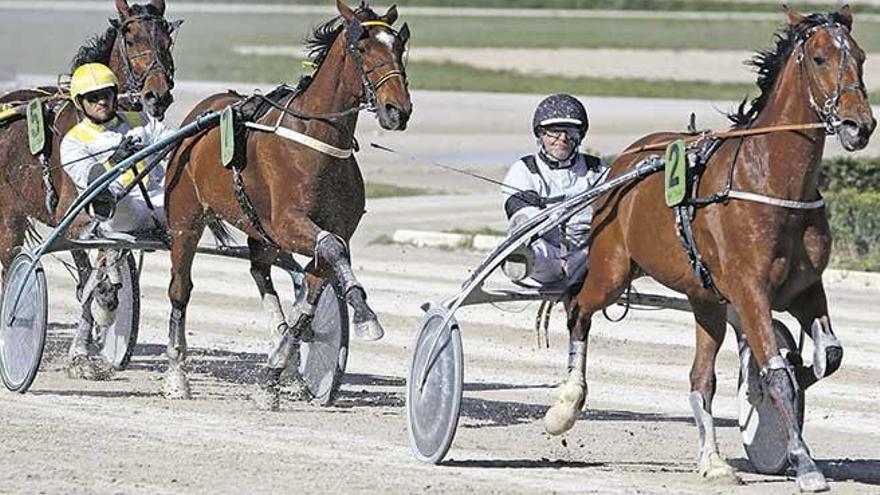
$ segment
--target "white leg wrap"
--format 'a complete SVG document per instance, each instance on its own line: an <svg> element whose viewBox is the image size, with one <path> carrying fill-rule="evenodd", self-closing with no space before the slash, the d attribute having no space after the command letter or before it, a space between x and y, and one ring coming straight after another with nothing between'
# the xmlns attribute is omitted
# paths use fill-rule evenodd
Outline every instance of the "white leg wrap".
<svg viewBox="0 0 880 495"><path fill-rule="evenodd" d="M545 430L552 435L559 435L572 428L584 404L587 392L587 386L585 377L587 348L586 342L571 342L569 356L569 377L559 388L559 395L555 404L549 409L544 418Z"/></svg>

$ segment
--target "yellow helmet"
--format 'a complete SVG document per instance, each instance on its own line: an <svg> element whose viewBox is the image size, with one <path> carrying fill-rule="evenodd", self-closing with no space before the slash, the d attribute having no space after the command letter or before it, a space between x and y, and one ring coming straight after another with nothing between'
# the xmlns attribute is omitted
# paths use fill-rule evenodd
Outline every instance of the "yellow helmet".
<svg viewBox="0 0 880 495"><path fill-rule="evenodd" d="M107 66L99 63L88 63L77 68L72 75L70 86L70 94L76 105L79 106L79 97L87 93L110 87L117 88L118 84L117 78Z"/></svg>

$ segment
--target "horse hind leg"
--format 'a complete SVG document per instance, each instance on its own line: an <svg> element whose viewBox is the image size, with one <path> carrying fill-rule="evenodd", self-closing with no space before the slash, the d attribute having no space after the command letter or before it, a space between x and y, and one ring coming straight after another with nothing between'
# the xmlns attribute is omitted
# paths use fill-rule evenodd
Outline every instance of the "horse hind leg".
<svg viewBox="0 0 880 495"><path fill-rule="evenodd" d="M191 390L185 367L187 355L186 328L186 311L193 287L191 275L191 271L196 249L204 227L204 223L193 219L184 230L172 226L170 231L176 234L172 236L171 251L171 280L168 293L172 308L169 323L169 341L166 352L169 362L169 367L164 377L163 394L167 399L191 399ZM176 218L169 214L169 219Z"/></svg>
<svg viewBox="0 0 880 495"><path fill-rule="evenodd" d="M601 257L603 264L588 272L580 293L567 305L570 340L567 378L558 388L558 396L556 401L545 414L544 421L545 430L552 435L560 435L573 427L585 403L588 389L586 378L586 364L589 332L593 313L615 302L623 292L629 280L630 267L628 255L616 248L613 255Z"/></svg>
<svg viewBox="0 0 880 495"><path fill-rule="evenodd" d="M288 364L291 356L298 348L300 340L288 325L283 312L280 301L271 278L271 266L277 254L277 250L253 238L248 238L251 263L250 271L262 299L262 305L268 319L268 334L271 341L266 365L256 392L252 397L258 409L274 411L279 410L280 402L281 375Z"/></svg>
<svg viewBox="0 0 880 495"><path fill-rule="evenodd" d="M691 299L690 302L694 312L696 323L696 349L690 375L691 391L689 397L699 435L700 446L698 458L698 470L702 477L710 481L741 485L741 480L732 467L720 456L715 434L714 419L712 415L712 405L716 388L715 362L725 336L727 324L725 307L715 302L707 302Z"/></svg>

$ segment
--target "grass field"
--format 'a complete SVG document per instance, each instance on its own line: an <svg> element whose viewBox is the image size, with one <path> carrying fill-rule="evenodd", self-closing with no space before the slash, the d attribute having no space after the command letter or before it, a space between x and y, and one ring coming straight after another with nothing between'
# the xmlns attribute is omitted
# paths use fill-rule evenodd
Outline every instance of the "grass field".
<svg viewBox="0 0 880 495"><path fill-rule="evenodd" d="M751 2L708 0L398 0L394 3L403 8L408 6L441 7L557 9L581 9L666 11L729 12L780 12L780 3L767 1ZM806 5L794 5L802 11L829 11L838 9L837 2L818 2L812 1ZM315 0L260 0L260 3L271 4L302 5L326 5L326 2ZM880 13L880 6L860 4L854 9L858 13ZM238 3L242 0L189 0L196 3Z"/></svg>
<svg viewBox="0 0 880 495"><path fill-rule="evenodd" d="M497 47L586 47L731 49L750 50L769 46L776 23L748 21L727 22L707 21L694 22L647 20L538 19L506 18L436 18L408 16L402 6L400 16L411 24L414 46ZM178 79L262 82L295 82L302 71L299 61L293 58L241 56L231 51L237 45L296 45L324 17L312 15L206 14L187 14L174 51ZM534 77L503 71L482 70L455 64L413 63L408 74L414 89L432 89L542 93L565 91L581 94L726 99L740 99L752 89L751 84L713 84L663 81L651 82L635 79L609 80L547 76ZM60 12L48 18L46 13L26 11L4 12L5 23L0 35L0 73L10 69L20 72L49 74L66 71L76 48L91 34L102 32L107 25L105 17L87 12ZM869 52L880 51L880 29L857 29L858 42ZM51 30L52 36L33 36ZM873 101L878 103L878 94L873 94ZM168 10L173 19L173 6Z"/></svg>

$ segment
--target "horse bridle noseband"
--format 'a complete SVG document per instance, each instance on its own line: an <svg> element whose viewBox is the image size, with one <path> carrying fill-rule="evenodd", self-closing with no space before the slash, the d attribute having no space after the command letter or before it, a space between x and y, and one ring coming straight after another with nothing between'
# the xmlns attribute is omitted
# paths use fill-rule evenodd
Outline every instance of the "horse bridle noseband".
<svg viewBox="0 0 880 495"><path fill-rule="evenodd" d="M173 80L174 72L173 63L166 63L161 59L166 58L165 51L158 46L156 33L157 25L162 26L169 36L182 24L182 20L169 22L161 16L146 14L126 18L121 24L113 24L117 31L116 37L126 76L122 93L139 93L143 88L147 78L153 72L160 71L167 81ZM149 50L130 55L126 46L124 34L127 26L133 22L153 22L150 31L150 46ZM145 70L140 74L136 74L132 66L132 60L152 54L152 60Z"/></svg>
<svg viewBox="0 0 880 495"><path fill-rule="evenodd" d="M403 81L404 85L408 85L404 68L393 68L385 73L374 82L369 77L378 70L386 65L397 66L396 61L384 61L370 68L364 68L363 58L357 46L359 40L367 28L374 26L387 28L392 34L396 41L400 39L398 32L394 30L390 24L381 20L363 21L352 20L348 22L346 28L347 43L346 49L352 56L360 72L362 79L363 89L358 110L363 109L375 112L378 107L378 100L377 91L382 85L395 78L399 78Z"/></svg>
<svg viewBox="0 0 880 495"><path fill-rule="evenodd" d="M850 44L847 36L848 28L840 23L827 22L813 27L804 34L796 47L797 53L797 61L802 73L807 77L807 89L811 106L825 126L826 134L833 135L842 124L841 120L838 114L838 107L843 94L853 91L859 91L867 97L866 89L860 78L843 87L843 78L850 59L856 60L850 56ZM815 73L815 69L808 69L804 61L806 57L806 43L817 32L825 28L833 38L841 53L835 88L832 93L826 92ZM820 92L825 101L822 105L818 104L813 92L814 84Z"/></svg>

